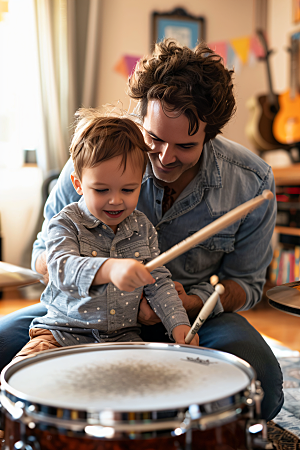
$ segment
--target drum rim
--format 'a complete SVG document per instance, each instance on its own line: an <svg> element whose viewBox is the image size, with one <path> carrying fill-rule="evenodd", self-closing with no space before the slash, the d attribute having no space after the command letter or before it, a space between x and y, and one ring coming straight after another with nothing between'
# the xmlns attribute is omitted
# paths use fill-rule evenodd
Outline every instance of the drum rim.
<svg viewBox="0 0 300 450"><path fill-rule="evenodd" d="M199 422L200 417L207 421L208 417L229 412L232 417L232 412L236 415L240 414L242 410L239 406L247 404L243 401L248 390L248 406L253 406L254 401L256 374L254 368L245 361L231 354L221 351L204 347L198 347L168 343L150 343L146 342L136 343L130 342L122 343L87 344L58 348L60 349L49 350L36 354L10 365L6 366L1 373L1 394L3 407L9 412L5 405L8 401L11 405L22 404L20 416L26 416L25 422L33 421L57 425L57 411L59 410L65 413L76 412L86 415L85 419L73 419L69 416L67 420L58 419L61 426L65 422L65 427L76 429L90 425L109 426L100 420L99 416L103 410L93 408L89 409L73 409L57 407L54 401L53 406L41 404L31 400L29 396L8 385L10 377L20 369L36 362L55 357L63 354L67 355L81 352L105 350L130 349L147 349L179 351L187 351L197 354L200 350L210 356L233 364L241 369L247 376L249 380L248 386L241 391L226 397L220 398L216 401L203 403L198 406L215 412L213 414L200 412L200 416L193 418ZM150 414L174 412L174 418L151 421L164 427L176 423L183 421L189 413L190 404L183 408L162 409L133 411L138 416L146 413ZM129 411L112 411L111 426L119 428L126 428L131 421L128 416ZM216 410L218 401L233 399L226 408ZM43 413L39 412L43 407ZM138 420L136 421L138 427Z"/></svg>

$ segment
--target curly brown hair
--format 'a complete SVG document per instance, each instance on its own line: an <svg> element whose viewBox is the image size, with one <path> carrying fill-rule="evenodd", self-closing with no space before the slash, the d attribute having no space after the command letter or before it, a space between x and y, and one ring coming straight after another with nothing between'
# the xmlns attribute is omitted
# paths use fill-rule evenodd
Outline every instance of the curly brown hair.
<svg viewBox="0 0 300 450"><path fill-rule="evenodd" d="M103 112L102 110L90 108L81 108L75 113L76 121L76 126L70 147L70 154L72 158L76 175L81 181L83 168L91 168L103 162L118 156L122 156L121 165L126 171L126 164L129 157L133 163L142 168L144 174L148 160L147 153L151 150L145 142L143 136L140 125L136 123L127 115L125 116L122 110L119 114L116 110Z"/></svg>
<svg viewBox="0 0 300 450"><path fill-rule="evenodd" d="M233 90L233 83L232 79L234 71L226 69L222 62L222 58L207 47L205 43L199 43L194 51L186 47L181 47L174 39L166 39L156 45L152 57L145 57L140 60L128 81L128 95L135 100L139 100L138 107L138 112L143 120L147 112L148 101L154 99L160 99L165 114L172 111L178 112L177 118L182 112L187 116L189 123L188 135L193 135L199 130L199 119L206 123L205 131L206 135L205 142L215 137L235 113L236 105Z"/></svg>

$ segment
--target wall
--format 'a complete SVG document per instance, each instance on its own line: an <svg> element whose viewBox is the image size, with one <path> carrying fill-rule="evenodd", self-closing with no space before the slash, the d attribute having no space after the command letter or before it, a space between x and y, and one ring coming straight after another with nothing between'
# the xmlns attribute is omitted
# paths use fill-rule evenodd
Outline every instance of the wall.
<svg viewBox="0 0 300 450"><path fill-rule="evenodd" d="M130 103L125 93L127 80L113 70L120 57L124 54L140 55L149 54L151 31L151 15L152 11L165 12L182 5L189 13L206 18L206 41L211 42L221 40L227 40L253 34L254 9L252 0L196 0L187 0L180 2L169 0L150 0L146 1L136 0L102 0L102 35L99 59L99 81L98 104L111 103L120 100L126 109ZM242 144L254 150L244 133L249 114L245 104L250 96L266 92L266 81L265 68L263 62L258 62L252 67L248 65L241 68L235 79L238 109L235 117L223 132L225 136Z"/></svg>

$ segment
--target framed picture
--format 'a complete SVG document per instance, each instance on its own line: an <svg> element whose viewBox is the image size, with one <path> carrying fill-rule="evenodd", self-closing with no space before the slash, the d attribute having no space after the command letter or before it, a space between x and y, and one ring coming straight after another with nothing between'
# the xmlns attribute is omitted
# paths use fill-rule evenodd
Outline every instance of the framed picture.
<svg viewBox="0 0 300 450"><path fill-rule="evenodd" d="M300 0L293 0L293 22L296 23L300 22Z"/></svg>
<svg viewBox="0 0 300 450"><path fill-rule="evenodd" d="M152 51L154 48L155 43L160 41L165 38L175 38L181 45L186 46L192 49L202 40L205 40L205 21L204 17L197 17L189 14L182 8L177 8L172 11L163 13L155 12L152 15Z"/></svg>

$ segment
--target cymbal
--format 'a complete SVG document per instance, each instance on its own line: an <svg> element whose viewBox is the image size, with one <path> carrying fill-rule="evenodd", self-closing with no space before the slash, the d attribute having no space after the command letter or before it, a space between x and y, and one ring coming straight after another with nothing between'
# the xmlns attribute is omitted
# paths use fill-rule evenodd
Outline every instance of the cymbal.
<svg viewBox="0 0 300 450"><path fill-rule="evenodd" d="M266 292L267 297L271 300L270 304L275 307L274 302L279 306L281 305L283 310L285 310L285 307L293 309L295 313L300 315L300 281L294 281L296 282L287 283L280 286L277 286L271 289Z"/></svg>
<svg viewBox="0 0 300 450"><path fill-rule="evenodd" d="M0 261L0 288L5 287L19 287L28 285L36 283L44 278L43 276L29 269L24 268Z"/></svg>

